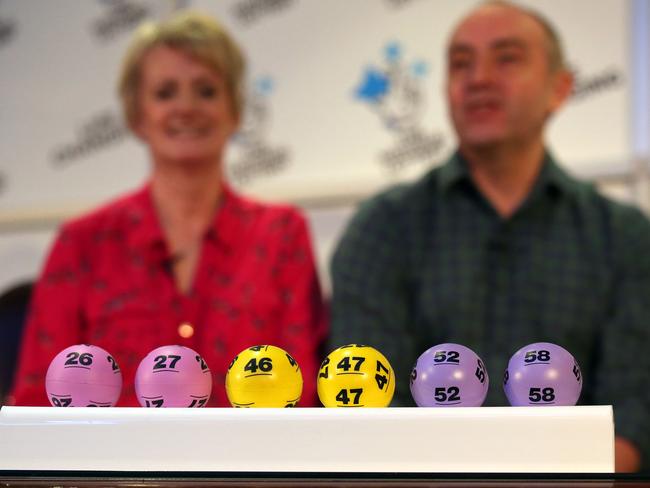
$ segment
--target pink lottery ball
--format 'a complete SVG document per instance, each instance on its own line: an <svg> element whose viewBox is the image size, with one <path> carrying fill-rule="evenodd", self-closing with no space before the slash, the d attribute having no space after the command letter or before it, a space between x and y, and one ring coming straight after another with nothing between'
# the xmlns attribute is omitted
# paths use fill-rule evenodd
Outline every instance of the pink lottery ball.
<svg viewBox="0 0 650 488"><path fill-rule="evenodd" d="M116 404L120 396L122 385L122 375L120 369L115 360L107 351L99 347L91 345L74 345L65 349L55 356L48 368L45 382L48 399L53 406L60 407L110 407Z"/></svg>
<svg viewBox="0 0 650 488"><path fill-rule="evenodd" d="M157 348L150 352L139 364L135 377L135 387L137 397L142 407L203 407L209 399L212 387L211 371L201 356L193 350L183 346L170 345Z"/></svg>

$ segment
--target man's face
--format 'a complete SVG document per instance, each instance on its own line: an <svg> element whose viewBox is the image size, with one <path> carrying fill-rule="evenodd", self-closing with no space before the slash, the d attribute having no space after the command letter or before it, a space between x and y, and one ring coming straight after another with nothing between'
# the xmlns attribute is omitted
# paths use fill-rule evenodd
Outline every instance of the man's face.
<svg viewBox="0 0 650 488"><path fill-rule="evenodd" d="M458 136L461 147L474 148L489 147L505 143L524 144L541 141L544 124L550 114L556 110L568 94L571 85L559 81L562 75L566 83L566 72L550 70L547 43L543 28L533 18L513 8L492 5L479 8L461 23L452 36L448 50L447 96L450 113Z"/></svg>

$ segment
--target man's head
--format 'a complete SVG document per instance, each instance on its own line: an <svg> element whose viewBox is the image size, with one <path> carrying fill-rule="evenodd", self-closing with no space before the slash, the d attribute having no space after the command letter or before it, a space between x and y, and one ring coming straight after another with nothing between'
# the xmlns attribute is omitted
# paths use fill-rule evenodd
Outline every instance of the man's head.
<svg viewBox="0 0 650 488"><path fill-rule="evenodd" d="M544 126L550 115L558 109L571 93L572 78L566 67L559 39L551 25L538 14L507 2L495 1L484 3L468 14L455 28L448 44L447 94L450 113L462 148L479 148L510 144L522 145L539 143L542 139Z"/></svg>

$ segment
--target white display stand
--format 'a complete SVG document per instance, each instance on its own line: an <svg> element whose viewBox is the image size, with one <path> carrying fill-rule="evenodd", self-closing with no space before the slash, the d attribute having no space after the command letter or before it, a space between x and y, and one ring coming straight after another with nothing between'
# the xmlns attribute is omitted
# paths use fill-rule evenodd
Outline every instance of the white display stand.
<svg viewBox="0 0 650 488"><path fill-rule="evenodd" d="M612 406L585 406L581 407L529 407L338 409L312 408L278 409L185 409L3 407L0 411L0 470L131 471L346 473L614 473L614 427Z"/></svg>

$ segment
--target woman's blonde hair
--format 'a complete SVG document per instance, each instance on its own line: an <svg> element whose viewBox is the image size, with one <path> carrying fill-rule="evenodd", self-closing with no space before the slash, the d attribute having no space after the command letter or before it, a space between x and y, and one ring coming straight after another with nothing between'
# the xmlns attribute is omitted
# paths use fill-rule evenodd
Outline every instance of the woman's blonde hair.
<svg viewBox="0 0 650 488"><path fill-rule="evenodd" d="M137 29L123 61L118 87L124 114L130 128L136 125L139 113L138 101L142 62L148 52L160 45L180 50L219 73L224 79L235 117L238 121L242 112L244 103L243 84L245 62L241 49L222 25L211 16L191 11L185 11L160 22L146 22Z"/></svg>

